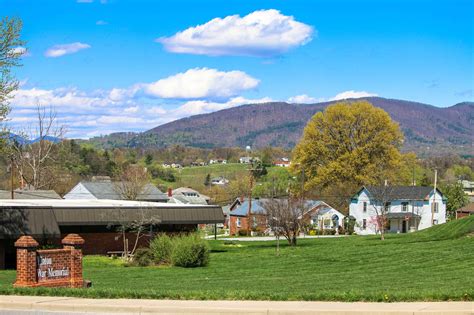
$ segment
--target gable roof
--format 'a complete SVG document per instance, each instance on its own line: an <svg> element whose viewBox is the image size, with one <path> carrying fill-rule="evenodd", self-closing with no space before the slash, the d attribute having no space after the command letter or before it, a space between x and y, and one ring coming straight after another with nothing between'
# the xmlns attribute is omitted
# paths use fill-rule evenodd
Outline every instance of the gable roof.
<svg viewBox="0 0 474 315"><path fill-rule="evenodd" d="M202 198L207 201L206 202L210 201L211 198L210 197L200 193L200 192L191 188L187 187L180 187L178 188L173 190L172 192L173 196L177 195L181 195L189 198L193 196L187 196L185 195L189 193L193 194L197 194L199 196L196 196Z"/></svg>
<svg viewBox="0 0 474 315"><path fill-rule="evenodd" d="M110 181L81 181L80 183L93 195L98 199L103 199L122 200L124 199L120 193L120 191L116 186L121 184L119 182L115 183ZM157 187L150 183L147 183L143 188L141 192L137 195L137 200L147 201L151 201L158 200L164 201L168 200L167 195L160 191Z"/></svg>
<svg viewBox="0 0 474 315"><path fill-rule="evenodd" d="M386 200L428 200L429 196L434 188L429 186L388 186L387 188L383 186L368 186L364 186L354 195L352 199L357 199L361 193L364 189L368 191L370 195L374 196L386 194ZM436 190L442 197L444 201L443 195L439 189Z"/></svg>
<svg viewBox="0 0 474 315"><path fill-rule="evenodd" d="M263 198L261 199L252 199L251 210L251 214L259 214L263 215L266 214L266 210L264 209L263 204L267 201L272 200L268 198ZM248 198L242 201L235 209L230 212L230 216L247 216L249 207L249 202ZM321 201L317 200L305 200L305 206L309 209L313 209L316 207L325 203Z"/></svg>
<svg viewBox="0 0 474 315"><path fill-rule="evenodd" d="M14 199L18 199L22 200L27 199L62 199L60 195L58 194L53 190L22 190L16 189L18 190L14 190ZM0 199L11 199L11 192L9 191L4 190L0 190Z"/></svg>

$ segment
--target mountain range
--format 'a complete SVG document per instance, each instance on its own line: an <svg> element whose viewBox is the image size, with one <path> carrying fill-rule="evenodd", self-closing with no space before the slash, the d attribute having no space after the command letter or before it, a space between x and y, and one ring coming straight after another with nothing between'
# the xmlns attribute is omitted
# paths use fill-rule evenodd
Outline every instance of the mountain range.
<svg viewBox="0 0 474 315"><path fill-rule="evenodd" d="M253 147L275 146L291 148L297 143L307 122L315 113L338 101L310 104L291 104L283 102L277 102L243 105L206 114L197 115L181 119L162 125L141 133L114 133L107 136L92 138L90 141L103 147L163 147L176 144L204 148L245 146L249 145ZM403 151L413 151L420 155L435 155L451 152L469 156L473 156L474 130L474 102L465 102L443 108L415 102L377 97L367 97L359 100L365 100L385 110L398 123L405 136ZM344 101L351 102L356 100L351 99Z"/></svg>

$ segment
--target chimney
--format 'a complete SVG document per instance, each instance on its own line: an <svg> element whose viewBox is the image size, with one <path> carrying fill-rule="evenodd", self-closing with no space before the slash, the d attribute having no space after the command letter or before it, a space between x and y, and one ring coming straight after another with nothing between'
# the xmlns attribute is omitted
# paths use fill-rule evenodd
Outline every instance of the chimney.
<svg viewBox="0 0 474 315"><path fill-rule="evenodd" d="M173 194L172 191L172 189L173 188L169 187L167 193L169 198L170 197L171 198Z"/></svg>
<svg viewBox="0 0 474 315"><path fill-rule="evenodd" d="M386 178L384 185L387 186L388 186L388 180Z"/></svg>

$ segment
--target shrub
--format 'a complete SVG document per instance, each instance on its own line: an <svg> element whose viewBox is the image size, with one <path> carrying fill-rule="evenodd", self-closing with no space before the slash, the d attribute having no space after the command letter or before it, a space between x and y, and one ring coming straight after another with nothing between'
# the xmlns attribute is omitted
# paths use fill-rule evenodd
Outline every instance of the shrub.
<svg viewBox="0 0 474 315"><path fill-rule="evenodd" d="M249 234L247 230L239 230L238 233L239 236L248 236Z"/></svg>
<svg viewBox="0 0 474 315"><path fill-rule="evenodd" d="M173 242L171 238L166 234L161 234L153 239L150 245L150 249L152 253L154 261L159 264L162 263L167 263L165 264L171 263L171 258L173 247Z"/></svg>
<svg viewBox="0 0 474 315"><path fill-rule="evenodd" d="M152 264L153 262L153 255L150 249L148 248L138 248L135 252L133 257L133 261L134 265L142 266L148 266Z"/></svg>
<svg viewBox="0 0 474 315"><path fill-rule="evenodd" d="M202 239L196 234L192 234L190 235L184 235L179 237L174 240L174 244L171 259L174 266L187 267L198 267L208 265L210 252L209 246L206 241Z"/></svg>

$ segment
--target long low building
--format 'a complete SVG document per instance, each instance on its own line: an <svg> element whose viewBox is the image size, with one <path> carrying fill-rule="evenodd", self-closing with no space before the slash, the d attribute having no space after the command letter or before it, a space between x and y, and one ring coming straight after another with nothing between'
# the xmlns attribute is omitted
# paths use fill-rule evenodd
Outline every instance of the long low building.
<svg viewBox="0 0 474 315"><path fill-rule="evenodd" d="M125 227L137 222L146 223L147 227L143 237L139 240L142 245L147 243L154 234L163 232L176 233L196 230L198 224L215 224L224 222L222 207L210 205L177 204L116 200L56 200L52 199L32 200L0 200L0 269L15 267L15 254L14 241L22 235L30 235L37 239L41 246L53 246L58 244L61 238L70 233L77 233L86 240L83 248L84 254L105 254L112 251L120 251L124 249L124 240L120 228ZM130 231L124 234L131 248L135 241L136 233Z"/></svg>

